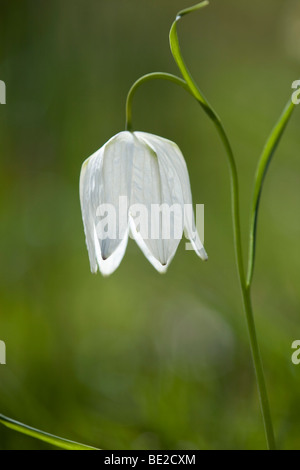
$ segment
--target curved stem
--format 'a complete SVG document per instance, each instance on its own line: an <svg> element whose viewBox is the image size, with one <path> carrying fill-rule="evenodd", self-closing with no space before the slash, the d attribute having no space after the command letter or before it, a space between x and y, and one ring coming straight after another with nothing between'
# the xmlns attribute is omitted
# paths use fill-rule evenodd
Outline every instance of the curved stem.
<svg viewBox="0 0 300 470"><path fill-rule="evenodd" d="M250 288L253 276L255 260L257 226L259 207L263 184L271 161L295 107L295 105L290 99L285 107L283 112L271 133L269 138L265 146L257 167L255 181L251 214L250 227L249 250L247 281L247 287Z"/></svg>
<svg viewBox="0 0 300 470"><path fill-rule="evenodd" d="M220 119L197 86L186 66L182 56L179 44L177 30L177 23L181 17L188 13L199 9L207 5L207 0L191 8L180 12L173 23L170 32L170 45L173 56L191 92L213 122L224 145L228 159L231 181L232 211L235 248L238 273L250 340L250 344L256 376L259 396L264 423L268 448L275 449L275 441L271 416L267 392L262 363L257 338L251 301L250 290L247 286L244 268L241 238L239 201L239 190L237 169L234 156L230 142Z"/></svg>
<svg viewBox="0 0 300 470"><path fill-rule="evenodd" d="M134 95L138 88L144 83L152 80L159 79L170 81L180 86L186 90L186 91L190 92L189 88L184 80L174 75L168 73L158 72L153 72L155 73L150 73L140 78L133 84L128 93L126 103L126 122L125 126L126 130L131 131L132 129L132 103Z"/></svg>
<svg viewBox="0 0 300 470"><path fill-rule="evenodd" d="M194 11L208 4L206 1L191 9L184 10L178 14L170 30L170 45L172 54L192 94L213 122L222 141L225 148L228 159L231 179L232 207L233 220L234 224L234 233L238 271L239 277L243 285L245 286L245 274L243 262L240 225L239 196L239 190L237 169L232 148L228 137L220 119L214 110L196 84L189 71L183 59L180 48L177 31L177 22L182 16L190 11Z"/></svg>

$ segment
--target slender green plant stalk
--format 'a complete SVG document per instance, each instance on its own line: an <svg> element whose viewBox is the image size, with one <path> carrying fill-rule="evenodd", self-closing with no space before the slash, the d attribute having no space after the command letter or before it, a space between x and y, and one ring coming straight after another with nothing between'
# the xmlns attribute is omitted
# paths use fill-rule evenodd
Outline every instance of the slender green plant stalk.
<svg viewBox="0 0 300 470"><path fill-rule="evenodd" d="M141 77L133 84L128 93L126 103L126 121L125 126L126 130L131 131L132 129L132 104L133 98L138 88L143 84L150 81L160 79L172 82L180 86L186 90L186 91L191 92L186 82L182 79L174 75L168 73L160 72L153 72L155 73L150 73Z"/></svg>
<svg viewBox="0 0 300 470"><path fill-rule="evenodd" d="M250 225L249 248L248 270L247 279L247 287L250 288L253 276L256 246L256 237L258 216L260 200L264 182L269 166L283 134L295 108L295 105L290 98L281 115L276 125L272 131L268 140L267 141L258 164L255 177L255 182L253 194Z"/></svg>
<svg viewBox="0 0 300 470"><path fill-rule="evenodd" d="M0 423L8 428L37 439L43 441L60 448L67 450L100 450L95 448L82 444L69 440L65 439L31 427L0 414Z"/></svg>

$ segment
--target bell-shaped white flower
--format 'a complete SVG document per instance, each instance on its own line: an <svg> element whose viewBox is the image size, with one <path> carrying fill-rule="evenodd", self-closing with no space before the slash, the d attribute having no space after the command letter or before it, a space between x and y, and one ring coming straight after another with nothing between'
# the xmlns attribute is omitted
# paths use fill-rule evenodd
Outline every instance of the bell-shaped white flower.
<svg viewBox="0 0 300 470"><path fill-rule="evenodd" d="M133 237L147 258L159 272L165 272L175 253L184 230L199 257L206 261L207 255L196 230L189 177L185 161L181 152L176 144L166 139L148 133L123 131L117 134L83 163L80 178L80 197L83 221L91 268L92 272L96 273L98 268L103 275L109 275L118 267L125 253L129 235Z"/></svg>

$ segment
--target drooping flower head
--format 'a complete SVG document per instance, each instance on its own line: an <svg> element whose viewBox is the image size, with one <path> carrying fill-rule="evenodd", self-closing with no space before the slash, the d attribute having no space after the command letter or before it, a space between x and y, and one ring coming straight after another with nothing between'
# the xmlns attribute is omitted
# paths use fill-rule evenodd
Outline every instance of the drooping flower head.
<svg viewBox="0 0 300 470"><path fill-rule="evenodd" d="M109 275L118 267L125 253L129 235L133 237L147 258L159 272L165 272L175 254L184 230L199 257L206 261L207 255L196 229L193 210L190 183L186 163L180 150L176 144L166 139L148 133L123 131L117 134L83 163L80 178L80 197L83 221L91 268L92 272L96 273L98 268L103 275Z"/></svg>

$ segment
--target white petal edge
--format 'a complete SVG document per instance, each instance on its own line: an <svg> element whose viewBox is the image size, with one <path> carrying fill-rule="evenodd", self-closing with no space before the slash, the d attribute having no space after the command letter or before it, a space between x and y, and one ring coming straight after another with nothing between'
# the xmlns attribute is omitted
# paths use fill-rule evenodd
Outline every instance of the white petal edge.
<svg viewBox="0 0 300 470"><path fill-rule="evenodd" d="M128 228L124 236L124 237L116 249L107 259L103 259L102 257L100 245L98 238L97 233L95 226L94 227L94 241L96 257L98 265L100 271L103 276L108 276L114 272L119 266L125 254L126 249L128 241L129 234L129 230Z"/></svg>
<svg viewBox="0 0 300 470"><path fill-rule="evenodd" d="M97 263L94 243L93 242L93 222L90 216L90 205L86 198L86 190L85 186L89 184L87 180L89 174L88 170L91 157L95 157L101 149L100 149L90 157L85 160L82 165L80 175L80 196L81 210L84 229L85 237L86 244L88 252L91 272L94 274L97 273Z"/></svg>
<svg viewBox="0 0 300 470"><path fill-rule="evenodd" d="M148 260L159 273L165 273L167 270L169 265L175 254L170 258L169 258L167 263L164 265L154 256L146 244L141 235L139 232L137 232L134 220L130 214L129 215L129 225L131 233L132 236L143 253Z"/></svg>

